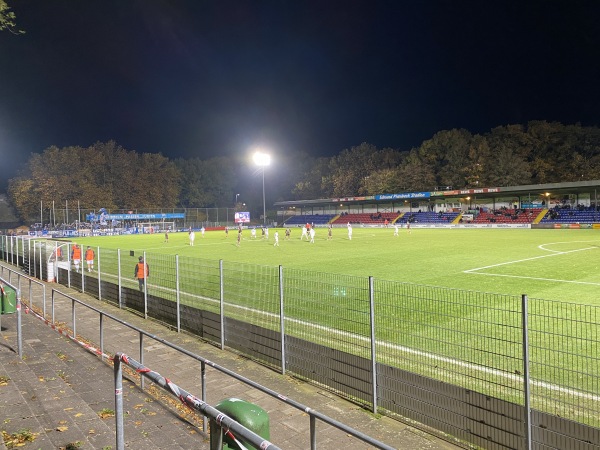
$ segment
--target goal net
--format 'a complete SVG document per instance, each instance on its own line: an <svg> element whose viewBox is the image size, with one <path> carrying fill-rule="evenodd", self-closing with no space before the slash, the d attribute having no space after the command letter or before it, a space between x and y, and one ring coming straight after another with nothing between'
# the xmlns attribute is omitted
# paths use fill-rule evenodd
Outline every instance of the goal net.
<svg viewBox="0 0 600 450"><path fill-rule="evenodd" d="M175 231L175 221L160 221L158 222L140 222L137 224L138 232L143 233L154 233L167 231Z"/></svg>

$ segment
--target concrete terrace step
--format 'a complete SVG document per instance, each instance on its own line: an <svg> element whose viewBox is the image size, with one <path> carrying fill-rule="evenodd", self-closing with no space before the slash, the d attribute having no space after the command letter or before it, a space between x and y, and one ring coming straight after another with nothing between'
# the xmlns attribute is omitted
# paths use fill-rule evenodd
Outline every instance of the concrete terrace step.
<svg viewBox="0 0 600 450"><path fill-rule="evenodd" d="M0 429L10 434L26 429L36 434L34 441L19 448L44 449L78 448L85 449L115 449L115 417L100 418L99 413L103 410L114 410L114 381L113 368L68 339L59 335L37 320L24 315L29 334L23 343L23 362L19 359L15 349L8 342L16 343L16 332L3 331L0 349L0 375L9 378L8 384L0 386L0 415L3 419ZM209 448L208 438L201 430L174 414L172 410L142 393L131 381L123 380L125 440L127 447L161 449ZM4 319L2 328L13 328L17 320ZM35 337L31 336L31 329L35 329Z"/></svg>

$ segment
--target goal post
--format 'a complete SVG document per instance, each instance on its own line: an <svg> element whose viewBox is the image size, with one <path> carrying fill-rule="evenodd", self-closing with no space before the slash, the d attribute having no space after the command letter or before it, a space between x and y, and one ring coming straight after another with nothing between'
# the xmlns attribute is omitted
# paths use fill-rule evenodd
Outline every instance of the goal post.
<svg viewBox="0 0 600 450"><path fill-rule="evenodd" d="M176 230L174 221L155 221L151 222L137 222L138 233L154 233L167 231L174 231Z"/></svg>

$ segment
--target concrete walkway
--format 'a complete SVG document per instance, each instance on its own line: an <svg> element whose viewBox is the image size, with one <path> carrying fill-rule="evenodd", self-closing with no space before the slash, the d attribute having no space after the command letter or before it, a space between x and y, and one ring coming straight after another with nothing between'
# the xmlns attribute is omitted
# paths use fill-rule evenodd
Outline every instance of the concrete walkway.
<svg viewBox="0 0 600 450"><path fill-rule="evenodd" d="M31 314L22 314L24 361L17 356L16 314L2 316L0 338L0 418L4 418L0 425L5 437L25 429L34 433L34 441L19 448L30 449L115 449L115 419L109 414L114 408L114 382L112 365L60 334ZM173 331L155 322L56 284L47 284L47 315L48 319L50 291L53 287L103 311L198 355L349 426L393 448L411 450L447 450L463 448L388 417L374 416L360 407L316 386L279 373L229 351L224 351L193 336ZM125 440L128 449L172 449L209 448L209 436L202 431L202 420L174 398L165 394L148 380L145 381L146 392L140 391L138 378L132 375L124 382ZM270 421L270 442L283 449L310 449L309 415L300 410L208 366L207 371L207 402L213 406L224 399L234 397L254 403L268 412ZM156 341L144 337L143 363L197 397L201 397L200 363ZM104 318L104 351L110 353L123 352L140 361L139 334L112 320ZM373 447L331 426L317 420L317 449L368 449ZM100 340L99 314L89 309L76 307L77 339L98 348ZM64 330L71 329L71 300L62 296L55 296L55 323ZM41 306L41 290L34 285L33 302L35 309ZM28 289L23 289L24 300Z"/></svg>

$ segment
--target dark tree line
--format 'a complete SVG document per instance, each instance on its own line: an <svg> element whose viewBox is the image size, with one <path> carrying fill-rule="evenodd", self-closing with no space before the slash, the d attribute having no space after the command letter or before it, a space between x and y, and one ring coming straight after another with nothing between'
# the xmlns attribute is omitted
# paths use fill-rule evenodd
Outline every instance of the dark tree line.
<svg viewBox="0 0 600 450"><path fill-rule="evenodd" d="M533 121L525 125L500 126L483 135L473 134L463 128L441 131L411 150L381 149L366 143L344 150L332 157L311 157L305 154L288 154L273 161L273 166L265 169L267 207L276 201L294 199L298 200L413 191L428 191L438 188L492 187L600 179L600 128ZM95 144L89 147L48 148L42 154L32 154L21 176L9 180L9 197L23 220L31 220L37 217L40 201L79 201L82 206L89 209L105 208L112 209L232 207L236 199L247 204L246 208L258 215L262 208L262 186L261 173L245 160L226 156L203 160L195 158L170 160L162 155L125 150L114 142Z"/></svg>

